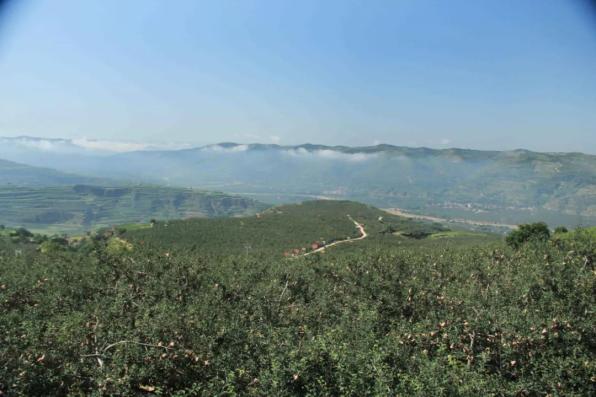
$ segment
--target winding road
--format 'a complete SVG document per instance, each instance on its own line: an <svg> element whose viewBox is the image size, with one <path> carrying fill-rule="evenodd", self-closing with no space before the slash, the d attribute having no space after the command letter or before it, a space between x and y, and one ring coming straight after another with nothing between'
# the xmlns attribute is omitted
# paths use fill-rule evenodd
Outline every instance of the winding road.
<svg viewBox="0 0 596 397"><path fill-rule="evenodd" d="M325 251L325 249L341 244L345 243L349 243L362 240L368 237L368 235L363 225L355 221L348 213L347 217L353 222L356 227L360 232L361 236L354 238L350 238L339 240L329 244L327 244L314 250L298 256L293 258L305 257L316 253Z"/></svg>

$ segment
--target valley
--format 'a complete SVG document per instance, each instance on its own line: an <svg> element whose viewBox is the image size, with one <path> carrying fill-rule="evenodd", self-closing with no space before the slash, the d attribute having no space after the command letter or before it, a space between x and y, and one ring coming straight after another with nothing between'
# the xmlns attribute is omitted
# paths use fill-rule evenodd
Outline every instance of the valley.
<svg viewBox="0 0 596 397"><path fill-rule="evenodd" d="M453 148L445 149L414 148L382 144L362 147L332 146L306 144L293 146L225 143L178 150L149 150L120 153L95 152L78 147L72 142L54 143L53 150L37 151L31 148L32 137L28 137L25 145L17 138L5 138L0 149L0 158L96 178L108 178L130 184L155 184L163 186L214 190L251 197L263 202L275 205L322 198L357 201L383 208L400 208L406 211L444 218L503 224L513 224L543 220L554 225L560 224L571 227L596 225L596 156L582 153L543 153L524 150L500 151L485 151ZM35 144L40 145L45 141L38 139Z"/></svg>

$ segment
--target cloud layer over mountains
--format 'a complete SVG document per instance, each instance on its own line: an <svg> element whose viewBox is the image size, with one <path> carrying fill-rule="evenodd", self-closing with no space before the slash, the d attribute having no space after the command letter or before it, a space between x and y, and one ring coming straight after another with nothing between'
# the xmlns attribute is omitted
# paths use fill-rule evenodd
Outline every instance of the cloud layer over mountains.
<svg viewBox="0 0 596 397"><path fill-rule="evenodd" d="M189 144L161 144L107 140L90 139L85 137L70 139L63 139L59 138L53 139L24 136L16 137L0 137L0 145L16 148L37 150L45 152L62 152L85 151L91 153L102 154L123 153L135 151L154 150L175 150L189 148L193 146Z"/></svg>
<svg viewBox="0 0 596 397"><path fill-rule="evenodd" d="M528 215L528 219L545 219L552 214L557 214L556 223L596 223L596 156L577 153L539 153L523 150L504 152L461 149L444 149L414 148L383 145L364 147L330 146L307 144L296 146L224 143L199 147L104 141L88 139L49 139L20 137L16 138L0 138L0 159L82 175L136 183L145 183L197 188L243 194L267 195L267 200L282 202L289 196L304 197L320 196L361 201L378 206L416 209L425 208L434 213L462 216L462 211L472 211L472 216L486 216L491 213L491 220L508 222L500 217L518 210ZM521 219L520 213L514 213L515 219Z"/></svg>

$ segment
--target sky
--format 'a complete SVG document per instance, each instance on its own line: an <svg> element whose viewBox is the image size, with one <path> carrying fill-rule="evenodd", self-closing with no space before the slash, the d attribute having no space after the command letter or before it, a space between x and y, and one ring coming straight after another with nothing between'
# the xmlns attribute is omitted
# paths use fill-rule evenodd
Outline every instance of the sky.
<svg viewBox="0 0 596 397"><path fill-rule="evenodd" d="M392 144L405 146L452 147L503 150L521 148L542 151L579 151L596 154L596 15L589 1L573 0L362 0L213 0L20 0L7 7L0 21L0 135L204 144L227 141L291 144L312 143L354 145Z"/></svg>

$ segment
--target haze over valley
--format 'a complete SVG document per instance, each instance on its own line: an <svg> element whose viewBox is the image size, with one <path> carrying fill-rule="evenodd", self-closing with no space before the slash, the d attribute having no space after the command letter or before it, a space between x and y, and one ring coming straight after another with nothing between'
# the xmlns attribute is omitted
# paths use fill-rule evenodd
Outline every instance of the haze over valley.
<svg viewBox="0 0 596 397"><path fill-rule="evenodd" d="M107 186L114 185L143 184L216 191L253 198L267 204L291 203L311 199L351 199L384 208L397 208L429 216L507 224L515 224L540 220L571 227L596 225L596 156L582 153L541 153L522 150L499 152L451 148L447 149L412 148L382 144L365 147L331 146L308 144L293 146L223 143L191 148L166 150L144 146L145 151L123 144L109 147L97 145L82 146L71 140L20 137L2 139L0 158L44 168L9 167L9 163L3 163L3 172L0 183L6 184L43 186L84 184Z"/></svg>

